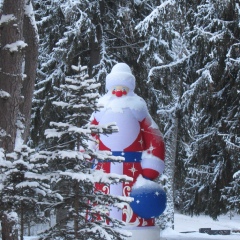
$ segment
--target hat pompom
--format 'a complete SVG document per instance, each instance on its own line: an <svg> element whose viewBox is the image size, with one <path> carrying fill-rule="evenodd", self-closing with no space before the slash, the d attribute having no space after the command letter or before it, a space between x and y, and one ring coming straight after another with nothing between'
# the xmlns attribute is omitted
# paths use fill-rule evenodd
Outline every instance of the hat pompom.
<svg viewBox="0 0 240 240"><path fill-rule="evenodd" d="M106 80L106 89L109 90L113 87L116 86L123 86L127 87L131 90L134 90L135 88L135 78L132 74L132 72L130 68L127 64L123 63L117 63L112 69L110 74L107 75Z"/></svg>

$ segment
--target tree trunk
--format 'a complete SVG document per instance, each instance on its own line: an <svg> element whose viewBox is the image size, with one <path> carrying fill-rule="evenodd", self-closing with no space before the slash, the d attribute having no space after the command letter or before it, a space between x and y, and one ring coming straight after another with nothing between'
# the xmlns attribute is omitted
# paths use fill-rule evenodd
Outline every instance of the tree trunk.
<svg viewBox="0 0 240 240"><path fill-rule="evenodd" d="M1 221L2 229L2 239L5 240L18 240L18 232L16 227L15 229L16 222L12 219L8 217L10 216L6 213L5 212L2 216L2 223Z"/></svg>
<svg viewBox="0 0 240 240"><path fill-rule="evenodd" d="M100 48L102 41L102 23L98 16L94 16L93 21L94 25L98 26L96 28L95 36L93 36L91 37L89 45L90 45L90 60L88 68L89 70L89 74L90 78L93 77L94 73L94 66L100 63L100 59L101 53L100 55L101 48ZM100 1L99 0L100 14L102 17L104 14L104 2Z"/></svg>
<svg viewBox="0 0 240 240"><path fill-rule="evenodd" d="M24 230L24 210L23 201L21 201L20 206L20 240L23 240ZM23 194L23 191L22 192Z"/></svg>
<svg viewBox="0 0 240 240"><path fill-rule="evenodd" d="M74 192L75 196L74 201L74 208L75 212L74 223L74 231L75 239L79 239L78 235L79 229L79 182L77 181L75 181L74 186L75 184L74 188Z"/></svg>
<svg viewBox="0 0 240 240"><path fill-rule="evenodd" d="M23 50L24 46L23 42L23 27L24 5L24 0L7 0L3 2L2 14L5 15L11 16L10 21L1 24L0 45L1 45L0 54L0 91L10 94L8 95L4 94L4 97L0 97L0 147L4 148L7 152L12 152L14 149L17 128L16 124L19 111L19 105L21 96L22 78Z"/></svg>
<svg viewBox="0 0 240 240"><path fill-rule="evenodd" d="M1 19L9 19L2 23L0 27L0 79L0 147L4 149L6 153L14 151L17 129L17 120L19 112L19 106L21 99L21 93L23 74L22 70L23 66L23 60L25 44L23 41L23 34L24 0L4 0L2 8L2 16L6 17ZM11 215L7 214L12 209L5 209L8 210L1 215L2 223L2 239L7 240L18 240L17 223L17 218L11 218Z"/></svg>
<svg viewBox="0 0 240 240"><path fill-rule="evenodd" d="M38 35L36 27L34 23L35 21L32 10L32 4L30 0L26 5L25 8L24 22L23 33L25 41L28 45L25 52L25 73L26 77L24 79L23 83L22 94L24 98L22 103L20 107L20 110L23 115L25 122L25 127L24 132L22 137L25 144L29 135L31 118L32 101L35 82L36 76L37 63L38 53Z"/></svg>

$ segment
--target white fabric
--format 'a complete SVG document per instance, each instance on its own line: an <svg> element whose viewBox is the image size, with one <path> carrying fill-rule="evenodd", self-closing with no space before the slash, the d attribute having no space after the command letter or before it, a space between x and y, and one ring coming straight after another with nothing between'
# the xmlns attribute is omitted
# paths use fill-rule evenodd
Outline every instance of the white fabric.
<svg viewBox="0 0 240 240"><path fill-rule="evenodd" d="M114 86L123 86L127 87L132 90L136 89L135 88L135 78L132 74L130 67L127 64L123 63L117 63L112 69L111 73L107 75L106 80L106 89L109 90Z"/></svg>
<svg viewBox="0 0 240 240"><path fill-rule="evenodd" d="M165 166L164 161L159 158L152 155L151 156L150 158L145 158L144 153L142 157L141 165L143 169L151 169L155 170L161 174L163 173Z"/></svg>
<svg viewBox="0 0 240 240"><path fill-rule="evenodd" d="M114 196L122 196L123 183L118 183L118 184L114 184L110 185L110 194ZM112 162L110 166L110 172L112 173L121 174L122 176L123 172L123 163L121 163L115 162L117 163ZM116 207L111 207L110 216L117 219L122 219L122 210L120 210Z"/></svg>
<svg viewBox="0 0 240 240"><path fill-rule="evenodd" d="M99 124L102 125L108 124L111 122L117 123L116 124L118 128L118 132L107 135L101 134L100 138L104 145L111 149L113 151L122 151L133 143L137 137L140 131L140 126L137 120L133 115L130 109L124 109L124 113L112 112L111 110L107 110L100 120Z"/></svg>
<svg viewBox="0 0 240 240"><path fill-rule="evenodd" d="M96 115L97 120L100 119L106 109L111 109L113 113L114 112L119 112L123 113L123 109L127 108L131 109L134 113L135 117L140 121L144 119L148 114L147 106L145 101L140 97L134 93L133 92L129 92L127 96L124 96L119 98L111 94L111 92L108 92L108 93L101 97L98 101L98 105L100 108L100 112L96 112L95 117Z"/></svg>

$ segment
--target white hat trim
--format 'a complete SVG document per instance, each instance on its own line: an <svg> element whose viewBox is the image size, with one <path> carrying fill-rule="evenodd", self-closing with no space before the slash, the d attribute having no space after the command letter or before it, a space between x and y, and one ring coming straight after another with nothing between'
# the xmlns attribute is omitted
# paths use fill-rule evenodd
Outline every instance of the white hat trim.
<svg viewBox="0 0 240 240"><path fill-rule="evenodd" d="M125 72L114 72L109 74L108 74L106 78L106 89L109 90L113 87L116 86L124 86L129 88L130 90L134 90L135 88L135 78L132 74Z"/></svg>

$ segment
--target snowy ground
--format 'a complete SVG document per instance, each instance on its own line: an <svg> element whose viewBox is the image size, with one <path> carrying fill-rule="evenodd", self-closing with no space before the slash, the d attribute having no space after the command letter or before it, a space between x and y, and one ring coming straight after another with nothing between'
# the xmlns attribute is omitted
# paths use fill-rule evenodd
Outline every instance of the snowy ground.
<svg viewBox="0 0 240 240"><path fill-rule="evenodd" d="M199 233L199 228L210 228L213 230L240 230L240 215L233 216L231 220L229 216L220 216L217 221L212 220L211 218L206 216L192 217L175 213L175 230L169 229L165 230L161 232L161 240L203 240L207 239L218 240L224 239L225 240L240 240L240 233L231 233L231 235L209 235L205 233ZM189 233L182 233L184 232L191 232Z"/></svg>
<svg viewBox="0 0 240 240"><path fill-rule="evenodd" d="M230 217L226 215L219 217L218 221L215 221L210 218L206 216L192 217L176 213L175 216L175 230L169 229L165 230L161 232L160 239L163 240L209 240L207 239L216 240L240 240L240 233L231 233L231 235L209 235L205 233L199 233L199 228L210 228L213 230L240 230L240 215L236 215L230 219ZM37 240L37 237L25 237L25 240ZM182 233L184 232L190 232L188 233Z"/></svg>

